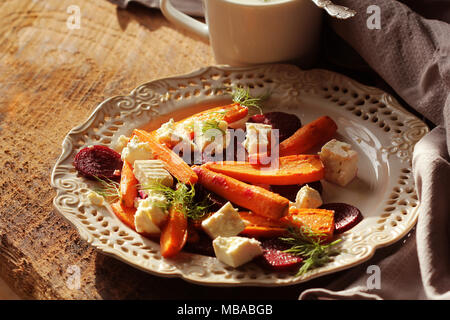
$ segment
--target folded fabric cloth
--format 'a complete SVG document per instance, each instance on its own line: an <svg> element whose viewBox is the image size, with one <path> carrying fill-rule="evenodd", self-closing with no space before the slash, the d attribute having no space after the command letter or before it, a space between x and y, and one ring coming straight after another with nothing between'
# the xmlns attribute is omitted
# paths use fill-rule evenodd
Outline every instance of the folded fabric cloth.
<svg viewBox="0 0 450 320"><path fill-rule="evenodd" d="M336 33L356 51L378 75L382 77L408 105L431 121L436 127L415 146L413 158L413 170L420 203L417 227L403 241L399 246L383 256L375 254L374 258L367 262L342 273L340 277L325 288L310 288L300 294L299 299L450 299L450 198L448 194L448 182L450 178L450 65L450 6L446 0L405 0L401 2L393 0L332 0L337 4L341 4L359 12L355 17L345 21L329 18L328 22ZM202 16L201 0L171 0L179 9L189 14ZM379 289L368 289L366 267L374 263L380 268L381 278ZM375 12L373 8L379 9L380 29L369 29L368 20ZM137 1L152 7L157 7L160 1L141 0ZM109 0L125 6L130 0ZM423 14L418 14L413 9Z"/></svg>

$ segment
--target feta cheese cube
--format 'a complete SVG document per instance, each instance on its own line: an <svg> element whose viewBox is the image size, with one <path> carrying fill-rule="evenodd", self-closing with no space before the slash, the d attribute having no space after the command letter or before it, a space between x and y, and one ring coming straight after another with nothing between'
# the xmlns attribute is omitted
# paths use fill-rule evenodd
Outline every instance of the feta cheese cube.
<svg viewBox="0 0 450 320"><path fill-rule="evenodd" d="M104 205L104 198L96 192L92 191L90 191L87 196L88 199L91 204L100 206Z"/></svg>
<svg viewBox="0 0 450 320"><path fill-rule="evenodd" d="M256 240L251 238L235 236L231 237L220 237L220 236L213 240L213 246L215 254L218 260L230 266L234 267L238 267L250 261L254 258L262 254L263 250L260 242Z"/></svg>
<svg viewBox="0 0 450 320"><path fill-rule="evenodd" d="M270 137L272 128L271 125L267 125L258 123L246 123L246 138L243 143L243 145L249 154L262 153L269 151L270 141Z"/></svg>
<svg viewBox="0 0 450 320"><path fill-rule="evenodd" d="M158 183L160 183L166 186L171 187L173 184L173 178L171 174L164 168L164 163L160 160L136 160L134 163L134 167L133 172L140 185L144 186L149 186Z"/></svg>
<svg viewBox="0 0 450 320"><path fill-rule="evenodd" d="M245 224L236 209L232 206L230 202L227 202L223 207L206 219L202 221L201 225L204 231L213 239L219 236L227 237L237 235L244 230Z"/></svg>
<svg viewBox="0 0 450 320"><path fill-rule="evenodd" d="M118 139L114 145L114 149L118 152L122 152L122 151L126 146L128 143L130 139L130 138L124 135L121 135Z"/></svg>
<svg viewBox="0 0 450 320"><path fill-rule="evenodd" d="M128 161L132 166L136 160L147 160L153 158L152 151L148 143L139 141L138 137L134 136L128 143L127 146L123 149L121 157L123 161Z"/></svg>
<svg viewBox="0 0 450 320"><path fill-rule="evenodd" d="M317 208L321 206L323 202L322 201L320 194L318 191L306 185L301 188L298 192L296 197L296 201L294 206L298 208Z"/></svg>
<svg viewBox="0 0 450 320"><path fill-rule="evenodd" d="M167 210L165 209L167 201L163 195L153 194L147 197L146 199L140 200L138 202L137 210L135 216L135 221L136 231L153 235L160 234L160 227L167 218L168 214Z"/></svg>
<svg viewBox="0 0 450 320"><path fill-rule="evenodd" d="M332 139L323 146L319 154L320 158L324 165L324 176L327 181L337 184L341 186L345 186L356 176L357 172L358 155L357 152L351 149L351 145L334 139Z"/></svg>

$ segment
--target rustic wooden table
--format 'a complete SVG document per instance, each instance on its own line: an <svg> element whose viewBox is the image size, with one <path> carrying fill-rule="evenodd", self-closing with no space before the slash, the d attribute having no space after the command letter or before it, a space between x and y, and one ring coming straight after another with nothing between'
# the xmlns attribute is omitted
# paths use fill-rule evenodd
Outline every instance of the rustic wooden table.
<svg viewBox="0 0 450 320"><path fill-rule="evenodd" d="M0 275L21 298L34 299L296 299L301 291L309 287L322 286L343 273L327 276L301 285L279 288L207 288L176 279L159 278L133 268L115 259L97 252L80 238L74 228L65 221L53 207L52 200L55 194L50 185L51 170L61 150L61 142L71 128L84 121L96 105L109 96L125 94L141 83L163 77L186 73L215 62L209 45L194 36L172 26L162 16L159 11L137 6L122 10L104 0L49 0L43 1L5 0L0 2L0 245ZM78 290L68 285L69 273L68 268L73 265L80 266L81 285ZM78 6L81 15L79 29L68 28L78 21L72 19L76 10Z"/></svg>

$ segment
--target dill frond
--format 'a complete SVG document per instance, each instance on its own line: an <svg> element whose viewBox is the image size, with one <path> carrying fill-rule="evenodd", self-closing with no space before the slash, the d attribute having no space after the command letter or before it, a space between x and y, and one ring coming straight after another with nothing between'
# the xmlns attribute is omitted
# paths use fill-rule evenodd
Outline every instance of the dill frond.
<svg viewBox="0 0 450 320"><path fill-rule="evenodd" d="M221 131L223 134L224 132L225 131L221 128L220 127L220 121L213 119L209 119L211 120L206 120L203 122L202 129L202 133L204 134L209 130L213 129Z"/></svg>
<svg viewBox="0 0 450 320"><path fill-rule="evenodd" d="M330 261L332 256L339 255L340 251L334 247L343 240L338 239L330 243L323 244L320 239L323 238L324 234L315 232L306 226L303 226L299 228L289 228L290 237L279 239L292 246L290 248L284 251L284 252L299 256L304 259L302 265L298 271L297 276L304 274L310 270L324 265Z"/></svg>
<svg viewBox="0 0 450 320"><path fill-rule="evenodd" d="M195 188L191 185L187 185L182 183L178 183L175 190L160 183L156 183L148 186L141 186L141 189L161 194L167 199L167 203L168 207L175 206L181 210L187 218L195 220L201 219L207 213L207 209L212 205L208 203L208 198L206 197L200 201L196 201L195 196L196 195Z"/></svg>
<svg viewBox="0 0 450 320"><path fill-rule="evenodd" d="M245 88L240 86L234 86L231 93L233 102L238 103L244 106L249 107L253 107L259 110L260 114L262 114L263 113L261 105L262 101L266 100L270 95L270 93L267 93L263 95L255 97L251 96L249 87Z"/></svg>
<svg viewBox="0 0 450 320"><path fill-rule="evenodd" d="M105 178L103 179L98 177L94 177L100 184L100 186L94 189L95 192L103 197L109 202L114 202L119 200L120 198L120 184L117 182L110 179Z"/></svg>

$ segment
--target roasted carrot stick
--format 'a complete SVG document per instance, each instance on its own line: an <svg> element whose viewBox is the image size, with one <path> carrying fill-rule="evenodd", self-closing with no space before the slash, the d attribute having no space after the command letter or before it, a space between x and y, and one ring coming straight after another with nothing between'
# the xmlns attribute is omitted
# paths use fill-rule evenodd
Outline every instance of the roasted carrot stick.
<svg viewBox="0 0 450 320"><path fill-rule="evenodd" d="M279 148L279 157L304 153L312 148L326 142L331 139L337 130L337 125L332 119L327 116L322 116L297 130L293 135L280 143Z"/></svg>
<svg viewBox="0 0 450 320"><path fill-rule="evenodd" d="M233 103L228 105L216 107L197 113L187 118L177 122L177 124L193 119L201 121L221 118L228 123L232 123L241 119L247 116L248 112L248 107L243 106L238 103Z"/></svg>
<svg viewBox="0 0 450 320"><path fill-rule="evenodd" d="M323 179L324 171L323 165L318 155L294 155L279 158L279 163L278 168L272 169L266 166L254 164L247 162L233 161L211 162L204 164L205 167L212 171L224 174L239 180L249 182L255 184L283 185L302 184Z"/></svg>
<svg viewBox="0 0 450 320"><path fill-rule="evenodd" d="M247 212L239 212L239 215L246 225L244 230L240 234L256 238L272 238L282 236L287 233L286 224L278 220L274 220L263 217L252 212Z"/></svg>
<svg viewBox="0 0 450 320"><path fill-rule="evenodd" d="M112 206L111 207L116 216L124 223L129 227L135 230L135 222L134 217L136 210L136 208L132 207L127 207L121 204L120 200L110 205Z"/></svg>
<svg viewBox="0 0 450 320"><path fill-rule="evenodd" d="M240 206L250 210L255 213L271 219L278 219L287 214L289 205L289 200L265 189L257 186L253 186L228 176L218 173L212 171L203 166L197 166L192 169L197 173L199 179L199 183L207 189Z"/></svg>
<svg viewBox="0 0 450 320"><path fill-rule="evenodd" d="M198 178L196 174L186 162L180 157L167 147L155 141L151 133L143 130L136 129L133 131L133 135L136 135L140 141L148 143L152 151L155 158L160 160L165 163L165 168L176 178L181 182L185 184L195 184Z"/></svg>
<svg viewBox="0 0 450 320"><path fill-rule="evenodd" d="M188 235L187 228L188 230L188 223L187 219L182 210L176 206L172 206L169 210L169 219L167 223L162 230L160 239L161 255L166 258L172 257L176 255L182 249L186 242Z"/></svg>
<svg viewBox="0 0 450 320"><path fill-rule="evenodd" d="M134 207L134 201L138 194L137 186L138 182L134 175L132 165L128 161L124 161L121 173L120 188L120 197L122 205L129 207Z"/></svg>
<svg viewBox="0 0 450 320"><path fill-rule="evenodd" d="M332 240L334 229L334 211L330 210L322 209L311 209L305 208L299 209L294 207L290 207L288 215L284 216L281 220L289 225L297 227L306 227L313 232L322 235L318 237L324 241Z"/></svg>

